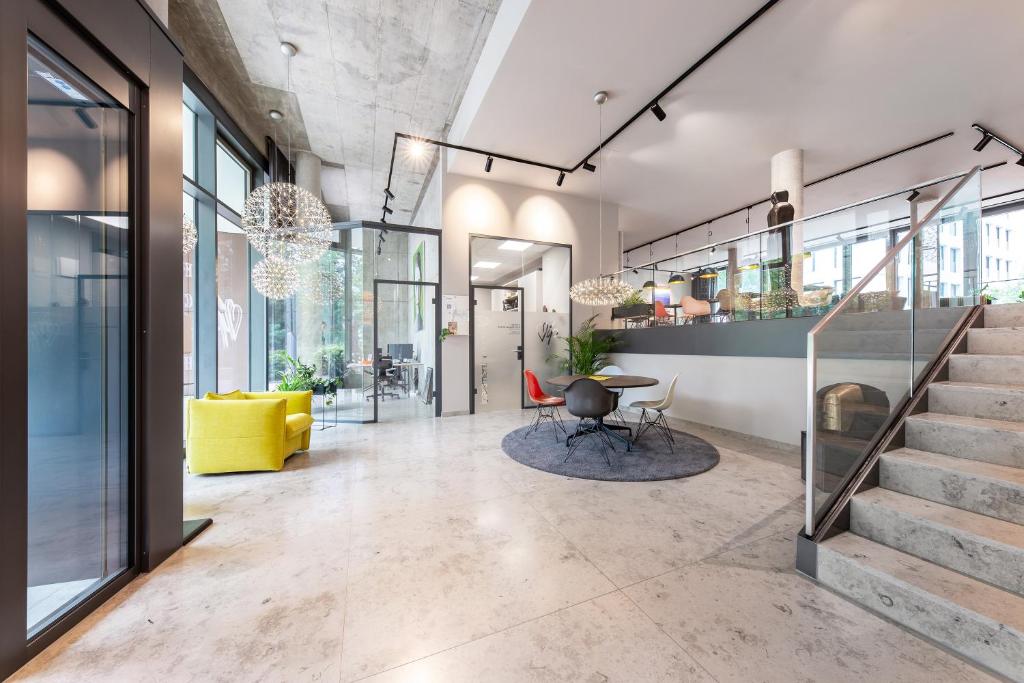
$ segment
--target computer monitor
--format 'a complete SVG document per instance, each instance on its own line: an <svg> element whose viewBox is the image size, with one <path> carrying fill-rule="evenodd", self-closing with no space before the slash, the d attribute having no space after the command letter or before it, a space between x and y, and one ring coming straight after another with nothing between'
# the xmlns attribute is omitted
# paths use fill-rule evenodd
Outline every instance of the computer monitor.
<svg viewBox="0 0 1024 683"><path fill-rule="evenodd" d="M396 361L399 360L410 359L413 355L413 344L408 344L404 343L398 344L393 344L389 343L387 346L389 355L393 357Z"/></svg>

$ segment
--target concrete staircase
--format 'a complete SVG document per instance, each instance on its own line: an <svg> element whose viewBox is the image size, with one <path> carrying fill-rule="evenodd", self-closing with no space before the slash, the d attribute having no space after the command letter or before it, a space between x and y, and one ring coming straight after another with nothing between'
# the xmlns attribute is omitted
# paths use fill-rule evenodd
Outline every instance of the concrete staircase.
<svg viewBox="0 0 1024 683"><path fill-rule="evenodd" d="M850 529L818 545L817 579L832 589L1010 679L1024 682L1024 303L986 307L983 328L968 330L968 352L950 357L950 379L928 387L928 411L906 419L906 446L880 456L880 486L855 495L851 501Z"/></svg>

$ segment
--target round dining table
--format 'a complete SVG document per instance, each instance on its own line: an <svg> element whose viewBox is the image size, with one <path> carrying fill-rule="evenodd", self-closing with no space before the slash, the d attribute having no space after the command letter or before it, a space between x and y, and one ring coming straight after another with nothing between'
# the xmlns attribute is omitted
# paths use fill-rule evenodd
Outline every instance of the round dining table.
<svg viewBox="0 0 1024 683"><path fill-rule="evenodd" d="M594 375L565 375L548 378L547 383L560 388L565 388L578 379L590 377L606 377L606 379L598 380L606 389L623 389L656 386L659 382L656 378L634 375L602 375L598 373Z"/></svg>
<svg viewBox="0 0 1024 683"><path fill-rule="evenodd" d="M550 378L546 381L554 386L564 389L578 379L603 377L597 380L605 389L626 389L655 386L660 382L655 378L636 375L602 375L598 373L594 375L564 375ZM573 439L596 431L601 431L623 442L627 451L632 450L632 429L626 425L605 424L603 416L595 420L594 425L572 435L568 435L565 443L568 447ZM626 431L630 436L626 439L615 432Z"/></svg>

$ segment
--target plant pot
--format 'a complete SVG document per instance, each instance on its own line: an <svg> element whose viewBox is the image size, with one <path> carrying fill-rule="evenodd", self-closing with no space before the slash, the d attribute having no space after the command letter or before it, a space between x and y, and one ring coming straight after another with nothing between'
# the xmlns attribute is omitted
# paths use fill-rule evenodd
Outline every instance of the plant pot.
<svg viewBox="0 0 1024 683"><path fill-rule="evenodd" d="M619 319L645 317L653 314L653 307L651 304L643 303L624 306L620 306L612 308L612 319Z"/></svg>

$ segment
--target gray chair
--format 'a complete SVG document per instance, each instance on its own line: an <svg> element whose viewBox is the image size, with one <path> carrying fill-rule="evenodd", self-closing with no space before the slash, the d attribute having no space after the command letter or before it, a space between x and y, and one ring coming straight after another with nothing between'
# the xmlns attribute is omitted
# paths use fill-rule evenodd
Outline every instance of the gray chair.
<svg viewBox="0 0 1024 683"><path fill-rule="evenodd" d="M615 408L613 412L616 421L624 425L628 424L619 406L619 401L623 398L625 390L612 388L610 391L616 394L617 399ZM598 373L602 375L613 376L617 376L625 374L621 368L615 365L610 365L602 368Z"/></svg>
<svg viewBox="0 0 1024 683"><path fill-rule="evenodd" d="M579 419L574 433L567 438L568 451L565 461L569 460L588 437L595 435L607 464L612 466L606 447L614 448L612 437L623 440L629 450L629 442L604 426L604 418L616 408L616 396L597 381L589 378L580 378L571 383L564 391L567 411Z"/></svg>
<svg viewBox="0 0 1024 683"><path fill-rule="evenodd" d="M660 436L669 448L670 452L674 452L674 437L663 412L670 408L673 402L675 389L678 378L678 374L673 377L670 383L665 397L661 399L635 401L631 404L631 408L641 408L641 414L637 426L636 435L634 440L638 440L645 431L652 429Z"/></svg>

